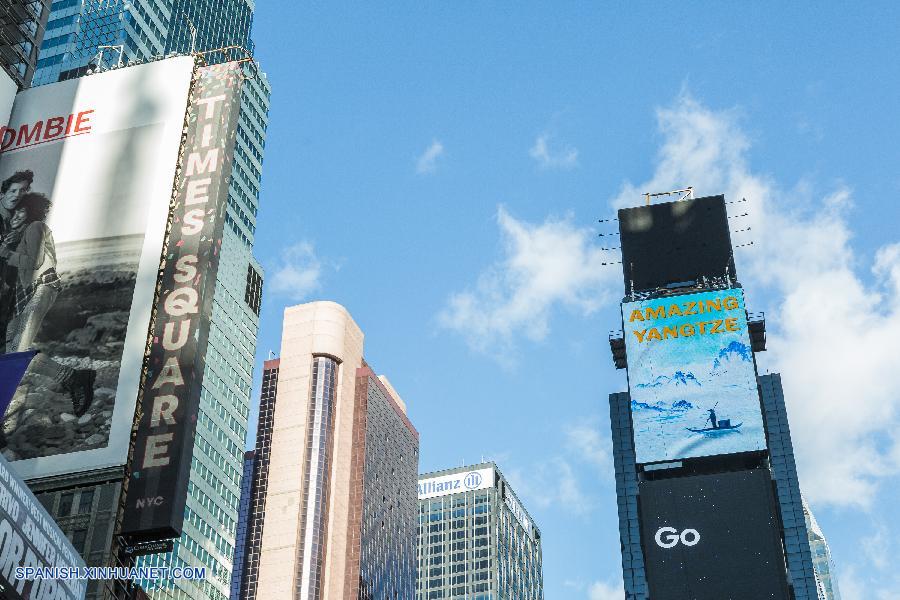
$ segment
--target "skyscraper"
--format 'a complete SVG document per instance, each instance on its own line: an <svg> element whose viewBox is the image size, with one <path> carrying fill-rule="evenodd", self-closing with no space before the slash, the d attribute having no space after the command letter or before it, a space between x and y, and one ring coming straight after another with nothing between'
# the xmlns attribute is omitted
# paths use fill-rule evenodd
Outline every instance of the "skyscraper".
<svg viewBox="0 0 900 600"><path fill-rule="evenodd" d="M38 56L50 11L51 0L7 0L0 5L0 64L16 82L21 89L30 85L37 64Z"/></svg>
<svg viewBox="0 0 900 600"><path fill-rule="evenodd" d="M540 531L496 465L490 462L423 474L418 480L419 518L418 533L416 598L420 600L443 599L470 600L512 599L521 600L543 600L542 548Z"/></svg>
<svg viewBox="0 0 900 600"><path fill-rule="evenodd" d="M835 572L835 568L827 541L817 521L808 504L804 498L803 508L806 519L806 525L815 574L816 585L818 594L818 600L840 600L841 597Z"/></svg>
<svg viewBox="0 0 900 600"><path fill-rule="evenodd" d="M239 524L239 528L243 527L247 532L240 559L236 551L233 572L232 599L242 598L248 600L255 600L259 572L262 535L268 485L278 379L280 360L271 359L264 362L253 465L250 474L248 487L250 496L248 510Z"/></svg>
<svg viewBox="0 0 900 600"><path fill-rule="evenodd" d="M625 593L627 600L717 600L724 597L815 600L815 581L780 379L777 375L757 376L755 354L765 350L765 320L759 315L750 315L745 308L743 290L737 278L724 197L718 196L621 209L618 217L626 295L622 303L623 331L609 335L615 367L627 369L629 391L610 394L609 399Z"/></svg>
<svg viewBox="0 0 900 600"><path fill-rule="evenodd" d="M244 457L244 466L241 483L241 491L239 505L239 514L236 533L233 565L231 578L229 598L237 598L240 592L243 570L240 566L244 563L249 526L249 513L252 502L253 473L255 461L255 451L246 451Z"/></svg>
<svg viewBox="0 0 900 600"><path fill-rule="evenodd" d="M241 597L322 599L413 599L415 582L416 500L414 492L418 465L418 434L406 415L406 406L384 375L378 377L363 358L363 333L343 306L330 302L314 302L285 309L268 468L279 477L268 477L256 589Z"/></svg>
<svg viewBox="0 0 900 600"><path fill-rule="evenodd" d="M150 593L153 598L227 598L235 547L252 376L261 300L262 271L252 252L255 236L270 93L268 81L255 63L248 63L241 98L218 272L205 357L206 363L190 479L184 532L171 552L139 558L140 566L190 565L206 567L211 576L201 583L184 580L157 583ZM133 0L60 0L53 4L34 81L35 85L75 77L92 70L105 69L175 53L212 51L225 46L238 46L252 52L251 32L253 4L250 0ZM73 486L95 486L101 510L114 513L121 496L121 477L118 469L58 479L28 482L37 490L59 497ZM108 564L113 532L108 520L88 527L92 539L89 564ZM212 63L241 57L242 52L207 54L205 60Z"/></svg>

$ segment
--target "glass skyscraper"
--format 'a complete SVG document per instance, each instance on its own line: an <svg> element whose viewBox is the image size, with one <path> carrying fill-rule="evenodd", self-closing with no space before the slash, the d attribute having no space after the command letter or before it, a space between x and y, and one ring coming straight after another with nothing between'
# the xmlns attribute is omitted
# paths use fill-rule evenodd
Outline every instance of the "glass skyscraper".
<svg viewBox="0 0 900 600"><path fill-rule="evenodd" d="M418 482L419 514L417 559L418 567L416 600L456 599L461 600L543 600L542 549L540 532L495 464L489 462L421 475Z"/></svg>
<svg viewBox="0 0 900 600"><path fill-rule="evenodd" d="M827 541L815 517L805 499L802 501L810 547L815 575L815 579L818 596L818 600L841 600L835 568Z"/></svg>
<svg viewBox="0 0 900 600"><path fill-rule="evenodd" d="M0 64L21 88L29 86L35 70L40 48L50 11L50 0L6 0L0 4Z"/></svg>
<svg viewBox="0 0 900 600"><path fill-rule="evenodd" d="M139 566L206 566L207 580L143 582L150 597L225 600L229 595L236 540L253 367L258 329L262 281L261 269L253 254L270 94L268 80L255 64L250 62L242 93L227 210L209 336L183 532L172 552L139 558ZM254 5L252 0L56 0L52 5L33 83L37 85L80 76L92 70L112 68L177 53L206 52L234 45L252 53L251 29ZM121 493L121 477L116 469L105 473L84 474L35 484L47 506L68 506L72 485L80 506L89 504L85 498L99 498L95 517L86 525L79 523L78 535L87 538L81 549L89 564L108 565L113 531L109 524ZM206 54L207 64L246 56L244 52ZM92 585L88 598L96 597L100 590Z"/></svg>

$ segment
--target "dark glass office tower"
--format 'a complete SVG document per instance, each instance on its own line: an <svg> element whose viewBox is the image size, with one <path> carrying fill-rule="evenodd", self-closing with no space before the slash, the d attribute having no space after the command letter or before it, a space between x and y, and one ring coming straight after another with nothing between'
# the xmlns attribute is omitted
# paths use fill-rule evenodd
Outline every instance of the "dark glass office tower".
<svg viewBox="0 0 900 600"><path fill-rule="evenodd" d="M242 566L244 562L246 549L248 545L247 540L250 508L251 508L255 451L246 451L244 457L244 467L242 477L239 510L239 515L235 540L234 559L234 565L231 576L230 598L237 598L240 591L243 572Z"/></svg>
<svg viewBox="0 0 900 600"><path fill-rule="evenodd" d="M246 533L242 544L239 539L236 549L232 580L231 599L255 600L256 595L268 482L278 378L280 361L276 359L271 359L264 362L256 440L256 446L252 466L244 472L246 480L242 487L246 487L248 495L248 507L246 512L242 514L238 526L239 533L243 529Z"/></svg>
<svg viewBox="0 0 900 600"><path fill-rule="evenodd" d="M20 89L29 86L33 77L50 12L51 0L6 0L0 4L0 64L18 85Z"/></svg>
<svg viewBox="0 0 900 600"><path fill-rule="evenodd" d="M816 600L815 578L779 375L757 376L755 353L765 350L765 318L747 312L734 261L725 200L720 196L634 207L618 211L625 293L622 305L622 331L609 335L615 367L627 370L629 391L610 394L609 399L625 593L627 600L711 600L732 599Z"/></svg>

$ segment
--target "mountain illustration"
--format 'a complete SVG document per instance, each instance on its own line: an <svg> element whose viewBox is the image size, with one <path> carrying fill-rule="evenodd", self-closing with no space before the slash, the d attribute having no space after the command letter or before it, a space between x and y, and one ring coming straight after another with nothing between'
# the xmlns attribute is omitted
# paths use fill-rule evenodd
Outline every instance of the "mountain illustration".
<svg viewBox="0 0 900 600"><path fill-rule="evenodd" d="M662 375L656 377L652 382L637 384L636 388L655 388L665 386L677 386L693 384L697 386L702 385L692 372L683 372L679 370L674 373L670 376Z"/></svg>
<svg viewBox="0 0 900 600"><path fill-rule="evenodd" d="M659 412L665 411L666 409L658 403L653 405L633 400L631 402L631 407L632 411L643 410L651 410Z"/></svg>
<svg viewBox="0 0 900 600"><path fill-rule="evenodd" d="M752 351L751 347L738 341L732 341L729 345L723 348L719 351L718 356L713 363L713 368L715 369L732 360L739 357L740 361L748 362L752 361Z"/></svg>
<svg viewBox="0 0 900 600"><path fill-rule="evenodd" d="M650 410L658 412L668 412L672 411L683 412L694 408L694 406L689 402L685 400L679 400L668 406L662 401L658 401L652 404L632 400L631 405L632 411L643 410Z"/></svg>

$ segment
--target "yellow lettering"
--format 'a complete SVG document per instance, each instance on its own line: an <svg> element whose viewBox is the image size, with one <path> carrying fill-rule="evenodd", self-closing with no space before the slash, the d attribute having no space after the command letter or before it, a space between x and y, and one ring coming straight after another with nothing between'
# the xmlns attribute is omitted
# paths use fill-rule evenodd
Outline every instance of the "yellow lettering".
<svg viewBox="0 0 900 600"><path fill-rule="evenodd" d="M713 310L717 311L721 311L721 299L714 300L706 300L706 310L709 311Z"/></svg>
<svg viewBox="0 0 900 600"><path fill-rule="evenodd" d="M644 319L643 315L640 310L636 309L634 309L631 314L629 321L630 322L634 322L635 320L644 321Z"/></svg>
<svg viewBox="0 0 900 600"><path fill-rule="evenodd" d="M686 302L684 312L683 310L683 315L687 316L696 314L696 311L698 303L696 302ZM700 304L701 309L703 304Z"/></svg>
<svg viewBox="0 0 900 600"><path fill-rule="evenodd" d="M739 307L739 303L736 297L730 296L724 299L723 305L726 310L734 310Z"/></svg>
<svg viewBox="0 0 900 600"><path fill-rule="evenodd" d="M678 337L678 333L677 326L663 326L663 339L676 338Z"/></svg>
<svg viewBox="0 0 900 600"><path fill-rule="evenodd" d="M638 342L642 344L643 340L646 330L634 330L633 332L636 336L638 338Z"/></svg>
<svg viewBox="0 0 900 600"><path fill-rule="evenodd" d="M723 322L722 320L717 320L713 321L714 326L710 333L713 334L720 333L722 332L722 328Z"/></svg>
<svg viewBox="0 0 900 600"><path fill-rule="evenodd" d="M668 315L666 316L671 317L676 315L678 316L682 316L682 312L677 304L672 304L669 308Z"/></svg>
<svg viewBox="0 0 900 600"><path fill-rule="evenodd" d="M683 337L689 337L695 335L695 327L691 324L683 324L680 328L680 335Z"/></svg>
<svg viewBox="0 0 900 600"><path fill-rule="evenodd" d="M729 318L725 320L725 326L728 331L739 331L739 328L737 324L737 318Z"/></svg>
<svg viewBox="0 0 900 600"><path fill-rule="evenodd" d="M660 306L654 309L650 307L646 308L646 316L647 320L654 318L660 319L665 318L665 306Z"/></svg>
<svg viewBox="0 0 900 600"><path fill-rule="evenodd" d="M652 328L648 331L647 336L647 340L660 340L662 339L660 334L657 328Z"/></svg>
<svg viewBox="0 0 900 600"><path fill-rule="evenodd" d="M700 334L705 334L706 325L710 324L710 322L700 322L696 324L698 325Z"/></svg>

